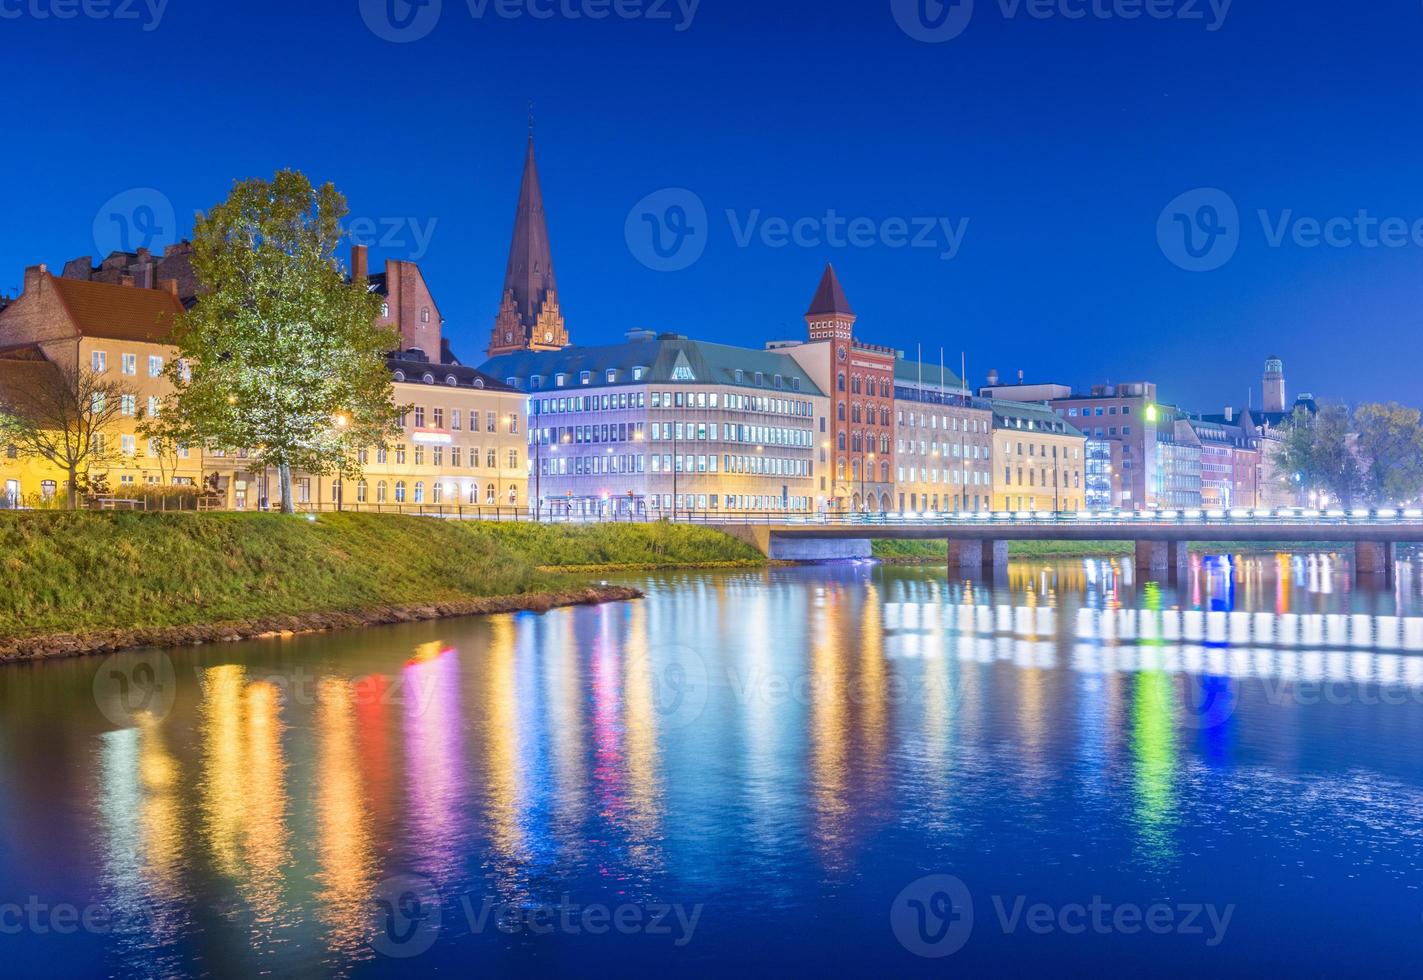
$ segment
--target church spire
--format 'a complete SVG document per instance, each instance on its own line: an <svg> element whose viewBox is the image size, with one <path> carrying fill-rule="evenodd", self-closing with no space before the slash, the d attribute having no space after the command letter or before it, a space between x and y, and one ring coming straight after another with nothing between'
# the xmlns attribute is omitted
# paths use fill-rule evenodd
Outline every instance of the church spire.
<svg viewBox="0 0 1423 980"><path fill-rule="evenodd" d="M560 307L535 153L531 111L529 136L502 301L489 348L490 357L521 350L557 350L569 345L569 340Z"/></svg>

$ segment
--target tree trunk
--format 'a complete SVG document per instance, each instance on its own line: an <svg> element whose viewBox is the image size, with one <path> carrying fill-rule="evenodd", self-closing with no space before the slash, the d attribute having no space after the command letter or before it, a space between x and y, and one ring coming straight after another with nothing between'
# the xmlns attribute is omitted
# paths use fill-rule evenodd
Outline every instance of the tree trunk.
<svg viewBox="0 0 1423 980"><path fill-rule="evenodd" d="M67 508L71 511L77 510L78 505L77 494L77 468L71 466L68 470L67 491Z"/></svg>
<svg viewBox="0 0 1423 980"><path fill-rule="evenodd" d="M295 514L295 509L292 491L292 478L290 464L283 463L278 465L279 475L279 484L282 501L282 514Z"/></svg>

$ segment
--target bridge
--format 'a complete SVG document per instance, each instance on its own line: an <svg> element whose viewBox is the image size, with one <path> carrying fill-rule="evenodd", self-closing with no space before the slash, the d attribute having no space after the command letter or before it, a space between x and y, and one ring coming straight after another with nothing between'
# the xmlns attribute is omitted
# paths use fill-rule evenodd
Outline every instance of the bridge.
<svg viewBox="0 0 1423 980"><path fill-rule="evenodd" d="M1423 545L1423 510L1385 510L1323 511L1288 509L1272 511L1148 511L1138 512L903 514L816 515L796 518L707 521L778 560L811 561L869 557L872 540L947 540L950 567L996 570L1007 566L1009 544L1015 541L1074 542L1133 541L1137 568L1146 573L1164 573L1189 567L1189 549L1193 543L1272 545L1287 547L1322 545L1353 550L1356 573L1391 580L1395 572L1399 545Z"/></svg>

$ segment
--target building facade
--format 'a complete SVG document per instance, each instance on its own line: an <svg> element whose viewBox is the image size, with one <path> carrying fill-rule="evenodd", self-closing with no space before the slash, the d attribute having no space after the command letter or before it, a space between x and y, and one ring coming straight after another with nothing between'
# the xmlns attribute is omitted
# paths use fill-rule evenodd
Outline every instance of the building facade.
<svg viewBox="0 0 1423 980"><path fill-rule="evenodd" d="M993 399L987 402L993 416L993 510L1021 512L1028 511L1076 512L1086 508L1086 439L1080 431L1062 419L1047 405Z"/></svg>
<svg viewBox="0 0 1423 980"><path fill-rule="evenodd" d="M585 517L681 516L690 512L810 514L818 508L821 442L828 436L828 398L793 358L776 351L760 351L694 341L679 335L632 331L624 344L505 354L487 361L480 370L523 394L528 402L534 506L539 513Z"/></svg>
<svg viewBox="0 0 1423 980"><path fill-rule="evenodd" d="M991 509L993 490L992 455L994 414L987 404L968 395L960 379L940 364L930 365L900 357L896 361L894 394L895 504L900 512L976 512Z"/></svg>

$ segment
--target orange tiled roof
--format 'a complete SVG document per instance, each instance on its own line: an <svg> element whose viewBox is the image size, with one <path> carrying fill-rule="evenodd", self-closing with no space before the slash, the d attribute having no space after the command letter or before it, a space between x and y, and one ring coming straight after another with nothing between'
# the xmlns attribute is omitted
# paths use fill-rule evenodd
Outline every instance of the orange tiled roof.
<svg viewBox="0 0 1423 980"><path fill-rule="evenodd" d="M49 280L81 335L112 339L154 343L166 343L171 333L173 317L183 312L183 304L167 291L62 278L50 275Z"/></svg>

